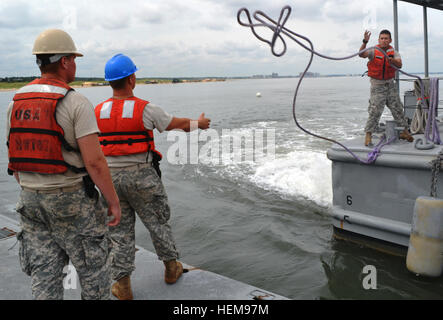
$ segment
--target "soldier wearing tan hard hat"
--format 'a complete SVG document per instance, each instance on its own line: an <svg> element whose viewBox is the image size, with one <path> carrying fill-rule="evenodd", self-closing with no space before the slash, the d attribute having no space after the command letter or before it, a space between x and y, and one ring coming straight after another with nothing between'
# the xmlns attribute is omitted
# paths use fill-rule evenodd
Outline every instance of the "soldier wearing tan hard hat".
<svg viewBox="0 0 443 320"><path fill-rule="evenodd" d="M20 244L20 263L23 271L31 277L32 297L38 300L63 299L63 282L65 266L71 261L77 272L82 289L82 299L109 299L110 287L110 267L108 263L111 246L106 223L106 215L115 217L107 225L116 225L120 222L121 209L106 161L100 148L98 137L99 132L92 104L82 95L67 85L75 79L76 67L75 58L83 56L77 49L71 37L63 30L52 29L42 32L36 39L33 50L42 76L17 91L7 111L8 171L15 176L22 189L17 207L21 222L22 230L17 236ZM99 195L94 185L98 187L106 201L107 209L99 199Z"/></svg>
<svg viewBox="0 0 443 320"><path fill-rule="evenodd" d="M32 54L37 56L37 65L42 66L57 62L59 60L64 56L74 55L81 58L84 54L79 53L70 35L64 31L59 29L50 29L44 31L39 35L35 41Z"/></svg>

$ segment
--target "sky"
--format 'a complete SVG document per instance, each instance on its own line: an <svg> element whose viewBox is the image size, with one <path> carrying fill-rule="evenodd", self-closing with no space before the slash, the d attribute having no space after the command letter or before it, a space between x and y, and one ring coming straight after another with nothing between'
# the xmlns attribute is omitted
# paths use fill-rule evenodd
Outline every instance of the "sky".
<svg viewBox="0 0 443 320"><path fill-rule="evenodd" d="M309 58L310 53L286 37L287 51L283 57L274 57L268 45L256 39L249 28L240 26L237 21L237 11L244 6L252 13L260 9L276 21L284 5L291 6L292 12L285 26L295 32L310 38L319 53L336 57L347 56L357 52L361 44L365 28L373 32L368 46L376 45L379 31L386 28L393 32L393 5L391 0L270 0L78 0L74 1L56 0L0 0L0 77L40 75L32 51L33 43L40 32L52 28L62 29L69 33L84 57L77 59L77 77L103 77L106 61L119 52L130 56L139 69L137 77L174 77L247 76L262 74L296 75L303 71ZM424 68L423 31L423 12L421 7L398 0L399 30L399 50L403 60L403 69L408 72L422 72ZM443 11L428 9L429 55L431 72L443 72ZM366 61L357 57L344 61L337 62L316 57L309 71L324 74L363 73L366 69ZM257 32L269 40L273 34L263 28L257 28Z"/></svg>

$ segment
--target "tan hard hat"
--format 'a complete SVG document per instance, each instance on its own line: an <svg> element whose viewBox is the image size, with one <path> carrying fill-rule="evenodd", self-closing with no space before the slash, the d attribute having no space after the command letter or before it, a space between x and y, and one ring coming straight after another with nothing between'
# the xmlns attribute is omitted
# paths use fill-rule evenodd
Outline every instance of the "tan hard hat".
<svg viewBox="0 0 443 320"><path fill-rule="evenodd" d="M37 38L34 43L33 52L34 55L41 54L73 54L80 57L84 54L79 53L70 35L64 31L59 29L50 29L42 32Z"/></svg>

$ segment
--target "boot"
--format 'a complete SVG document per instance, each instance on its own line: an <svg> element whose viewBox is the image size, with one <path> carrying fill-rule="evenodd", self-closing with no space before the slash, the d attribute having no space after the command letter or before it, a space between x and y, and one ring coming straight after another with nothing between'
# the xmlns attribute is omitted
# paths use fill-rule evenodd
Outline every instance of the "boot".
<svg viewBox="0 0 443 320"><path fill-rule="evenodd" d="M408 129L405 129L404 131L400 133L399 138L402 139L407 140L409 142L413 142L414 140L414 138L409 134Z"/></svg>
<svg viewBox="0 0 443 320"><path fill-rule="evenodd" d="M183 272L183 267L181 263L175 260L171 260L169 261L164 261L165 268L165 282L168 284L174 284L182 274Z"/></svg>
<svg viewBox="0 0 443 320"><path fill-rule="evenodd" d="M372 142L372 136L371 132L366 132L365 141L365 146L369 146Z"/></svg>
<svg viewBox="0 0 443 320"><path fill-rule="evenodd" d="M116 281L118 282L114 283L111 290L113 295L120 300L133 300L133 296L131 288L130 277L131 276L126 276Z"/></svg>

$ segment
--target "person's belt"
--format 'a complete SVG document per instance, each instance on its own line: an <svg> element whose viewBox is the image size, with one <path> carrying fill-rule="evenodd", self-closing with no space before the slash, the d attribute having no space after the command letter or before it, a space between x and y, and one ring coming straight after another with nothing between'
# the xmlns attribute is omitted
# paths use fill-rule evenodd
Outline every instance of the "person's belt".
<svg viewBox="0 0 443 320"><path fill-rule="evenodd" d="M42 194L55 194L65 192L73 192L82 189L84 186L83 182L79 182L71 186L64 187L51 189L49 190L38 190L32 189L25 187L21 187L24 191L37 193Z"/></svg>
<svg viewBox="0 0 443 320"><path fill-rule="evenodd" d="M152 166L152 163L150 162L146 163L142 163L134 165L123 167L110 167L110 171L113 172L118 172L123 170L126 171L137 171L143 168L150 167Z"/></svg>

